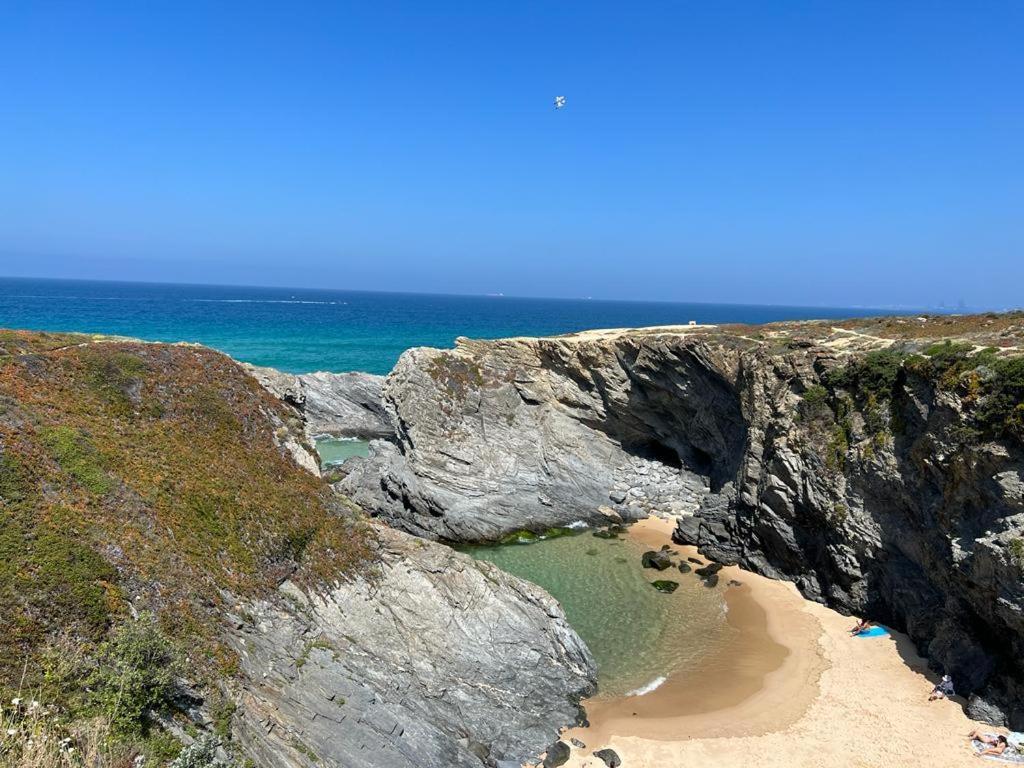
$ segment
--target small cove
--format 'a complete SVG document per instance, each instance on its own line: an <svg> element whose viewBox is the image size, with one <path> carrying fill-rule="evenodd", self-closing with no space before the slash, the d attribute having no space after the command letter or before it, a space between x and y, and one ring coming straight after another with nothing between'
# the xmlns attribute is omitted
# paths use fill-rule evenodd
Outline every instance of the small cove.
<svg viewBox="0 0 1024 768"><path fill-rule="evenodd" d="M526 543L462 548L469 555L492 562L506 571L543 587L560 602L570 623L588 645L598 665L598 698L638 696L656 688L660 683L713 657L733 641L737 631L728 622L723 588L708 588L692 573L681 574L675 567L661 572L641 567L642 553L650 547L626 534L616 539L597 539L590 530L576 534ZM657 579L670 579L680 584L674 593L663 594L650 585Z"/></svg>
<svg viewBox="0 0 1024 768"><path fill-rule="evenodd" d="M327 436L318 436L315 441L315 446L321 462L324 467L336 466L353 457L367 457L369 452L369 445L368 441L355 438L342 438Z"/></svg>

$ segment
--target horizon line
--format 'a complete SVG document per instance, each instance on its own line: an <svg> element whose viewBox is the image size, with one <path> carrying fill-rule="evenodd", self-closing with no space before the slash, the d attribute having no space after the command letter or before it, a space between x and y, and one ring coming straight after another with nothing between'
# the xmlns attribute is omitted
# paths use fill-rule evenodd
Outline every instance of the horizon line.
<svg viewBox="0 0 1024 768"><path fill-rule="evenodd" d="M992 311L1007 312L1020 307L1007 307L1000 309L973 306L953 307L910 305L850 305L762 303L698 301L653 299L638 299L553 296L530 296L496 293L459 293L391 290L356 288L318 287L257 284L239 284L215 282L176 282L164 280L133 280L32 276L0 275L0 280L20 281L37 281L108 284L247 289L262 289L306 291L330 291L342 293L373 294L408 296L430 296L452 298L485 298L497 300L562 301L656 304L698 306L764 307L796 309L818 309L893 312L905 312L924 311L950 314Z"/></svg>

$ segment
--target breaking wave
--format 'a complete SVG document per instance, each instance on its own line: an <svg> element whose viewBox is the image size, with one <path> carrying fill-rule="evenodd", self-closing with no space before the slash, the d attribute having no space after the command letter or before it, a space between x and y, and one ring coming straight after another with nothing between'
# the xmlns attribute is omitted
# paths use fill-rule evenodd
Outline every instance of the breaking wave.
<svg viewBox="0 0 1024 768"><path fill-rule="evenodd" d="M645 695L653 691L666 682L667 678L664 676L658 676L645 685L633 690L629 691L624 695L627 697L633 697Z"/></svg>

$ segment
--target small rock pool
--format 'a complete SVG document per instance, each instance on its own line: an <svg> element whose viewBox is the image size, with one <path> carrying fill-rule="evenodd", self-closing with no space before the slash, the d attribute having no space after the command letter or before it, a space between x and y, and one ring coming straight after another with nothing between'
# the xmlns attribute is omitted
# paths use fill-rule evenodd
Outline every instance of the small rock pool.
<svg viewBox="0 0 1024 768"><path fill-rule="evenodd" d="M321 463L324 467L336 466L353 457L368 457L369 447L368 441L355 438L341 438L326 436L320 436L315 439L315 447L320 457Z"/></svg>
<svg viewBox="0 0 1024 768"><path fill-rule="evenodd" d="M633 696L652 690L674 674L699 664L702 659L727 643L735 631L726 622L726 605L722 588L708 588L692 573L682 573L674 567L663 571L642 568L641 557L650 547L623 534L617 539L597 539L589 529L567 535L524 543L461 548L470 555L492 562L504 570L541 586L561 602L569 622L589 646L598 664L599 697ZM657 580L671 580L680 583L673 593L663 593L650 585Z"/></svg>

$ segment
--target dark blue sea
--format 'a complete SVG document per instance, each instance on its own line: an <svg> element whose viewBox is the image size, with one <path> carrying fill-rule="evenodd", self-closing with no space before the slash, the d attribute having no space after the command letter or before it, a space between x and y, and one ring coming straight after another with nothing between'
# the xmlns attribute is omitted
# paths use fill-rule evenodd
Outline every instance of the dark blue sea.
<svg viewBox="0 0 1024 768"><path fill-rule="evenodd" d="M524 335L548 335L588 329L688 323L763 322L793 319L849 317L892 313L866 309L493 297L248 287L0 278L0 327L116 334L151 340L199 342L223 351L237 359L292 372L359 370L383 374L390 370L404 349L416 346L449 347L457 336L489 338Z"/></svg>

